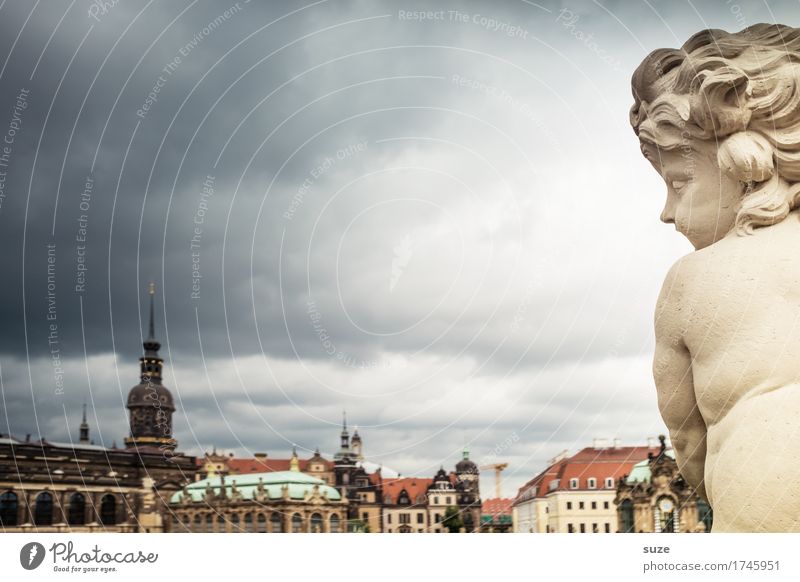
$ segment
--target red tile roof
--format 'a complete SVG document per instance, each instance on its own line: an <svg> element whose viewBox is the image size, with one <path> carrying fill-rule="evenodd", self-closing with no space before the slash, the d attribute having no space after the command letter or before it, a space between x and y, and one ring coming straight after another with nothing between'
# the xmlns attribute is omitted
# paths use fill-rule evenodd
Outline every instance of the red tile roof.
<svg viewBox="0 0 800 582"><path fill-rule="evenodd" d="M401 478L383 479L383 492L384 498L389 500L389 505L397 505L397 501L403 489L405 489L410 498L411 503L415 505L419 503L421 498L426 496L428 488L432 485L433 479L427 478L408 477L406 478Z"/></svg>
<svg viewBox="0 0 800 582"><path fill-rule="evenodd" d="M501 515L511 515L512 509L513 499L507 498L494 498L490 499L483 500L481 513L484 515L490 515L494 517Z"/></svg>
<svg viewBox="0 0 800 582"><path fill-rule="evenodd" d="M635 446L637 447L614 447L600 448L586 447L571 457L563 459L553 464L520 488L513 503L517 503L533 497L545 497L549 492L570 490L570 479L578 479L578 490L589 490L588 480L591 476L596 479L596 489L605 489L605 480L609 477L613 479L615 488L618 479L629 472L635 464L647 458L648 453L659 454L660 447ZM552 483L557 480L557 485Z"/></svg>
<svg viewBox="0 0 800 582"><path fill-rule="evenodd" d="M291 464L291 459L259 458L243 458L227 457L220 461L226 465L230 474L248 474L265 472L289 471ZM309 468L310 459L305 460L299 459L299 468L301 472L306 472ZM332 470L333 466L333 462L326 459L322 459L326 470ZM203 465L203 461L198 458L199 464Z"/></svg>

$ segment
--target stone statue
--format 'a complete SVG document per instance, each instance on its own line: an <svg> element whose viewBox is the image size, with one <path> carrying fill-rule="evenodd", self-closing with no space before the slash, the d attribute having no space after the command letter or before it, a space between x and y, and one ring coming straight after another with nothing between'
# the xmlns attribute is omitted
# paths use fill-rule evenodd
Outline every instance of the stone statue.
<svg viewBox="0 0 800 582"><path fill-rule="evenodd" d="M681 49L659 49L647 56L632 77L634 101L629 117L644 155L664 179L668 190L661 220L673 225L696 249L676 262L666 276L655 312L656 347L653 368L660 411L669 430L676 458L684 478L714 509L714 532L800 532L800 214L797 210L800 200L800 30L781 25L758 24L733 35L717 29L702 31L690 38Z"/></svg>

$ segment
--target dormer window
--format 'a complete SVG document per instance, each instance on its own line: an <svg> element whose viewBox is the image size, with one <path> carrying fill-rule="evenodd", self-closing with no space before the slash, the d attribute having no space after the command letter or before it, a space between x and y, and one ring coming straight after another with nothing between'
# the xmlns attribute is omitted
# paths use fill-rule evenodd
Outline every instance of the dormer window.
<svg viewBox="0 0 800 582"><path fill-rule="evenodd" d="M588 481L588 488L591 489L596 489L597 485L597 481L596 478L589 478Z"/></svg>
<svg viewBox="0 0 800 582"><path fill-rule="evenodd" d="M569 483L570 489L578 489L579 485L579 479L577 478L571 478Z"/></svg>
<svg viewBox="0 0 800 582"><path fill-rule="evenodd" d="M607 477L605 481L605 487L609 489L612 489L614 486L614 479L611 477Z"/></svg>

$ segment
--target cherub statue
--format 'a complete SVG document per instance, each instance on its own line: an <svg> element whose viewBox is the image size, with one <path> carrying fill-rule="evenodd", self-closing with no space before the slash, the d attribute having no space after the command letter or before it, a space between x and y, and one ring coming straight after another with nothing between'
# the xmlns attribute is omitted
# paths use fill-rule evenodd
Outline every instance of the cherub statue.
<svg viewBox="0 0 800 582"><path fill-rule="evenodd" d="M644 155L667 183L667 198L660 220L673 225L696 249L676 262L666 276L655 312L656 347L653 368L660 411L669 430L677 462L684 478L714 509L714 532L800 532L800 213L796 210L800 204L800 30L782 25L757 24L733 35L717 29L696 33L679 49L659 49L650 54L635 71L631 82L635 101L629 116Z"/></svg>

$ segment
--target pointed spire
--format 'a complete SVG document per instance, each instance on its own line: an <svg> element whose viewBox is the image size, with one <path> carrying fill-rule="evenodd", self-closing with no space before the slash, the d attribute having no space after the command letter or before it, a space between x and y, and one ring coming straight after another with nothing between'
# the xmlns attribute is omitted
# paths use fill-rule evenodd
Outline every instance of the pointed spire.
<svg viewBox="0 0 800 582"><path fill-rule="evenodd" d="M90 443L89 434L89 427L87 422L86 411L86 405L84 402L83 407L82 424L81 422L79 429L79 443Z"/></svg>
<svg viewBox="0 0 800 582"><path fill-rule="evenodd" d="M155 284L154 282L150 282L148 291L150 296L150 302L149 325L149 331L148 340L155 340L154 312L154 306Z"/></svg>
<svg viewBox="0 0 800 582"><path fill-rule="evenodd" d="M347 431L347 430L346 411L344 410L342 411L343 423L343 432Z"/></svg>
<svg viewBox="0 0 800 582"><path fill-rule="evenodd" d="M299 465L299 461L296 449L296 446L293 446L292 456L290 462L290 471L297 472L300 470Z"/></svg>

